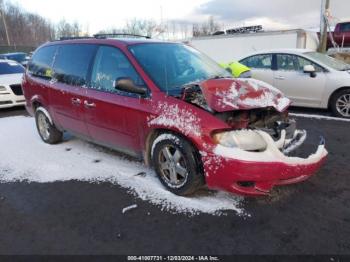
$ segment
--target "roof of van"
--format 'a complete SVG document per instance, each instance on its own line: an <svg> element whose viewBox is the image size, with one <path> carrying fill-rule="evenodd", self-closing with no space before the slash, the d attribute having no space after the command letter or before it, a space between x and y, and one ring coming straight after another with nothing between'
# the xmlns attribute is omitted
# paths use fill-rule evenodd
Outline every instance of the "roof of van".
<svg viewBox="0 0 350 262"><path fill-rule="evenodd" d="M135 44L152 43L174 43L176 42L162 41L164 40L154 39L133 38L84 38L79 38L81 39L77 39L59 40L50 42L44 45L60 44L75 43L79 43L84 44L82 43L108 44L124 45L126 46Z"/></svg>

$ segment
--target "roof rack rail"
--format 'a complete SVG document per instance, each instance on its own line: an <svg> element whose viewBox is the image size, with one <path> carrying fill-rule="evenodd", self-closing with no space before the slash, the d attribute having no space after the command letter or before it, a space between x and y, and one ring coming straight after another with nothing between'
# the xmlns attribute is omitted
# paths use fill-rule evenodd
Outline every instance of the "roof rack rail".
<svg viewBox="0 0 350 262"><path fill-rule="evenodd" d="M110 37L116 37L121 36L134 37L150 39L152 38L148 36L145 36L136 34L120 33L109 33L107 34L97 34L93 35L94 37L95 38L100 39L104 39Z"/></svg>
<svg viewBox="0 0 350 262"><path fill-rule="evenodd" d="M82 39L90 39L94 37L87 36L79 37L74 37L68 36L66 37L61 37L60 36L59 41L69 40Z"/></svg>

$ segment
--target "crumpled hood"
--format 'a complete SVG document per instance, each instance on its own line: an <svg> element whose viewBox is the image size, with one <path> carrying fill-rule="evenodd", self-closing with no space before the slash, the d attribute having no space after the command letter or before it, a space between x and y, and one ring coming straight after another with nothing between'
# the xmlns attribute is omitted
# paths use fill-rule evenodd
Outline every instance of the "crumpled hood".
<svg viewBox="0 0 350 262"><path fill-rule="evenodd" d="M201 83L200 86L204 97L209 107L218 112L222 112L236 110L246 110L258 108L273 107L278 111L281 112L285 111L292 102L282 94L279 90L264 82L253 79L211 79Z"/></svg>

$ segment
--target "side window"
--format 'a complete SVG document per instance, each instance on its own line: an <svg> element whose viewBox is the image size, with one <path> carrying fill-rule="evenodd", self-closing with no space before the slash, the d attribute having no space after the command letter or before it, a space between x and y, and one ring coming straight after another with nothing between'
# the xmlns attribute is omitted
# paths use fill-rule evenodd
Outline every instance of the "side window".
<svg viewBox="0 0 350 262"><path fill-rule="evenodd" d="M340 24L340 32L350 32L350 23L342 23L344 24Z"/></svg>
<svg viewBox="0 0 350 262"><path fill-rule="evenodd" d="M323 72L323 68L320 66L314 63L313 62L306 59L298 56L299 71L303 71L305 65L313 65L315 68L316 72Z"/></svg>
<svg viewBox="0 0 350 262"><path fill-rule="evenodd" d="M272 55L268 54L263 54L265 55L257 55L250 57L247 58L241 61L241 63L251 68L260 69L271 69L272 61Z"/></svg>
<svg viewBox="0 0 350 262"><path fill-rule="evenodd" d="M34 76L46 79L51 79L52 77L52 65L55 54L56 54L57 46L48 46L40 49L36 51L31 60L28 66L28 73Z"/></svg>
<svg viewBox="0 0 350 262"><path fill-rule="evenodd" d="M277 66L278 70L293 71L299 71L299 68L298 57L294 55L284 54L277 54Z"/></svg>
<svg viewBox="0 0 350 262"><path fill-rule="evenodd" d="M92 88L110 92L118 92L114 87L114 81L119 78L123 77L127 77L132 79L136 85L145 85L143 81L125 55L118 49L113 47L105 46L101 46L98 50L96 56L92 72L91 81L91 86Z"/></svg>
<svg viewBox="0 0 350 262"><path fill-rule="evenodd" d="M80 86L87 84L87 80L89 68L95 53L96 45L82 44L69 44L65 45L60 45L55 59L54 66L54 78L58 81L69 85Z"/></svg>

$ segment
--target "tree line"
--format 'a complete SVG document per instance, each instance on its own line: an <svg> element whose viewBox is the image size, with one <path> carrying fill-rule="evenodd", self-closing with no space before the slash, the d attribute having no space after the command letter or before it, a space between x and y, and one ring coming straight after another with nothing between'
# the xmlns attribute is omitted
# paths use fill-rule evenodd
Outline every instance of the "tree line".
<svg viewBox="0 0 350 262"><path fill-rule="evenodd" d="M62 20L58 23L53 23L49 20L39 15L24 10L19 6L11 3L5 0L0 0L0 46L28 46L35 47L43 43L64 37L82 36L86 36L88 32L83 32L81 25L76 22L72 23ZM184 38L211 35L216 31L220 30L220 25L214 21L214 17L209 17L208 21L203 23L192 24L184 21L180 22L173 21L163 22L157 22L151 19L135 19L128 20L122 28L112 28L98 32L100 33L121 33L145 35L151 37L157 37L165 39Z"/></svg>
<svg viewBox="0 0 350 262"><path fill-rule="evenodd" d="M131 34L142 35L154 38L173 39L186 39L190 37L196 37L213 35L215 33L222 30L223 26L214 20L214 16L209 16L208 20L200 23L192 23L185 21L178 21L174 20L163 22L157 22L151 19L138 19L134 18L127 21L124 27L120 28L112 28L105 30L100 31L99 33L122 33Z"/></svg>
<svg viewBox="0 0 350 262"><path fill-rule="evenodd" d="M54 24L49 20L41 16L24 10L18 6L3 0L0 0L0 45L5 46L30 46L35 47L45 42L60 38L62 36L77 36L81 34L83 28L77 23L70 23L62 19L59 23Z"/></svg>

